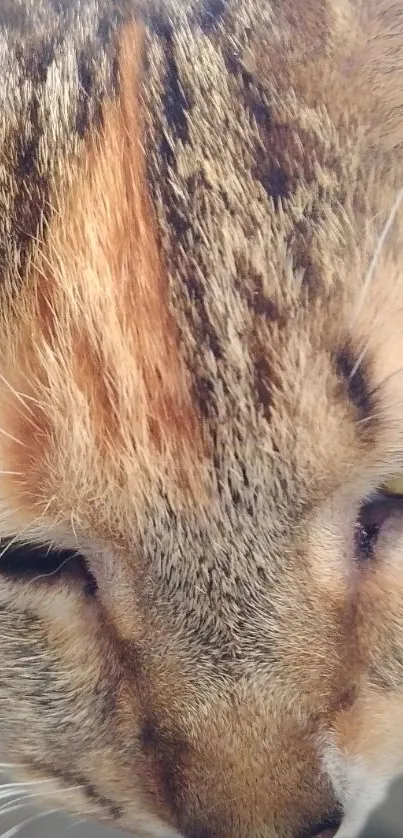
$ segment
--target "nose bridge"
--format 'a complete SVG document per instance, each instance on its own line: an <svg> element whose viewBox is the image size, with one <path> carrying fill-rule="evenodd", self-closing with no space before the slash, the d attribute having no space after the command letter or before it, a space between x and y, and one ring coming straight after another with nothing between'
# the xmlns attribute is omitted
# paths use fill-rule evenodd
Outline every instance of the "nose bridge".
<svg viewBox="0 0 403 838"><path fill-rule="evenodd" d="M304 833L307 825L324 822L323 814L334 809L335 801L330 785L321 768L319 752L311 735L296 720L281 713L279 704L271 706L245 691L235 699L233 690L230 697L210 684L205 699L193 705L193 711L179 703L170 707L169 722L164 708L150 707L144 717L139 739L147 776L152 777L152 785L167 822L178 830L178 838L274 838L280 835L290 838ZM199 685L199 700L203 687L202 679Z"/></svg>
<svg viewBox="0 0 403 838"><path fill-rule="evenodd" d="M233 707L234 711L216 715L209 733L204 739L203 760L209 780L204 792L203 803L215 816L219 828L210 832L207 827L205 835L233 838L274 838L278 835L297 836L307 825L328 822L325 813L339 811L332 786L322 767L320 745L312 727L282 712L279 704L270 706L253 696L250 701L244 696L242 701ZM208 818L207 825L214 824L214 820Z"/></svg>

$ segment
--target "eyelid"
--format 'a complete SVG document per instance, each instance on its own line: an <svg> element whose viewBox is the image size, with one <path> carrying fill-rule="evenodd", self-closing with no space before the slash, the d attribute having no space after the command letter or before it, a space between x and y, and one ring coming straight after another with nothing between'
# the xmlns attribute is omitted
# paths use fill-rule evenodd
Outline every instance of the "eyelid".
<svg viewBox="0 0 403 838"><path fill-rule="evenodd" d="M383 493L379 493L376 497L370 499L362 508L359 518L364 526L369 525L376 525L381 527L388 518L395 512L401 514L403 513L403 494L389 494L387 490Z"/></svg>

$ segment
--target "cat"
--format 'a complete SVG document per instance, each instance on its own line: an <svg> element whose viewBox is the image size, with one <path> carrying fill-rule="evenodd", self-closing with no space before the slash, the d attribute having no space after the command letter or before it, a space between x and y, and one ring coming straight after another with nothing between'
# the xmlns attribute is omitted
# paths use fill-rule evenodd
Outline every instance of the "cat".
<svg viewBox="0 0 403 838"><path fill-rule="evenodd" d="M403 6L401 0L63 0L0 0L0 274L1 278L0 379L0 731L1 757L22 783L33 782L47 805L59 805L145 838L305 838L354 837L403 768L403 289L401 254L403 227Z"/></svg>

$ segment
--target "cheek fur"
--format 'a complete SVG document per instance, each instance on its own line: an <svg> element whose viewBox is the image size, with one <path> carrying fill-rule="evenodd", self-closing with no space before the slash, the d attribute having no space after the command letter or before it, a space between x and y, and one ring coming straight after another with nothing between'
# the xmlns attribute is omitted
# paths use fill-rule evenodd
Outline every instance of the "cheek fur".
<svg viewBox="0 0 403 838"><path fill-rule="evenodd" d="M399 777L403 770L403 702L400 694L376 691L367 691L352 707L339 715L323 750L323 766L331 780L336 797L343 806L344 814L343 823L338 834L344 838L354 838L363 828L370 815L385 799L391 784Z"/></svg>

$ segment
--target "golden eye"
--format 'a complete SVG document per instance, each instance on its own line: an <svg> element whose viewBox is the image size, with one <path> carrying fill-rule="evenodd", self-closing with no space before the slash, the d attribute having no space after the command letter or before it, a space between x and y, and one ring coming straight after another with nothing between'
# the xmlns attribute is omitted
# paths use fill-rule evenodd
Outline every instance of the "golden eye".
<svg viewBox="0 0 403 838"><path fill-rule="evenodd" d="M384 492L388 495L403 496L403 472L394 475L384 486Z"/></svg>

